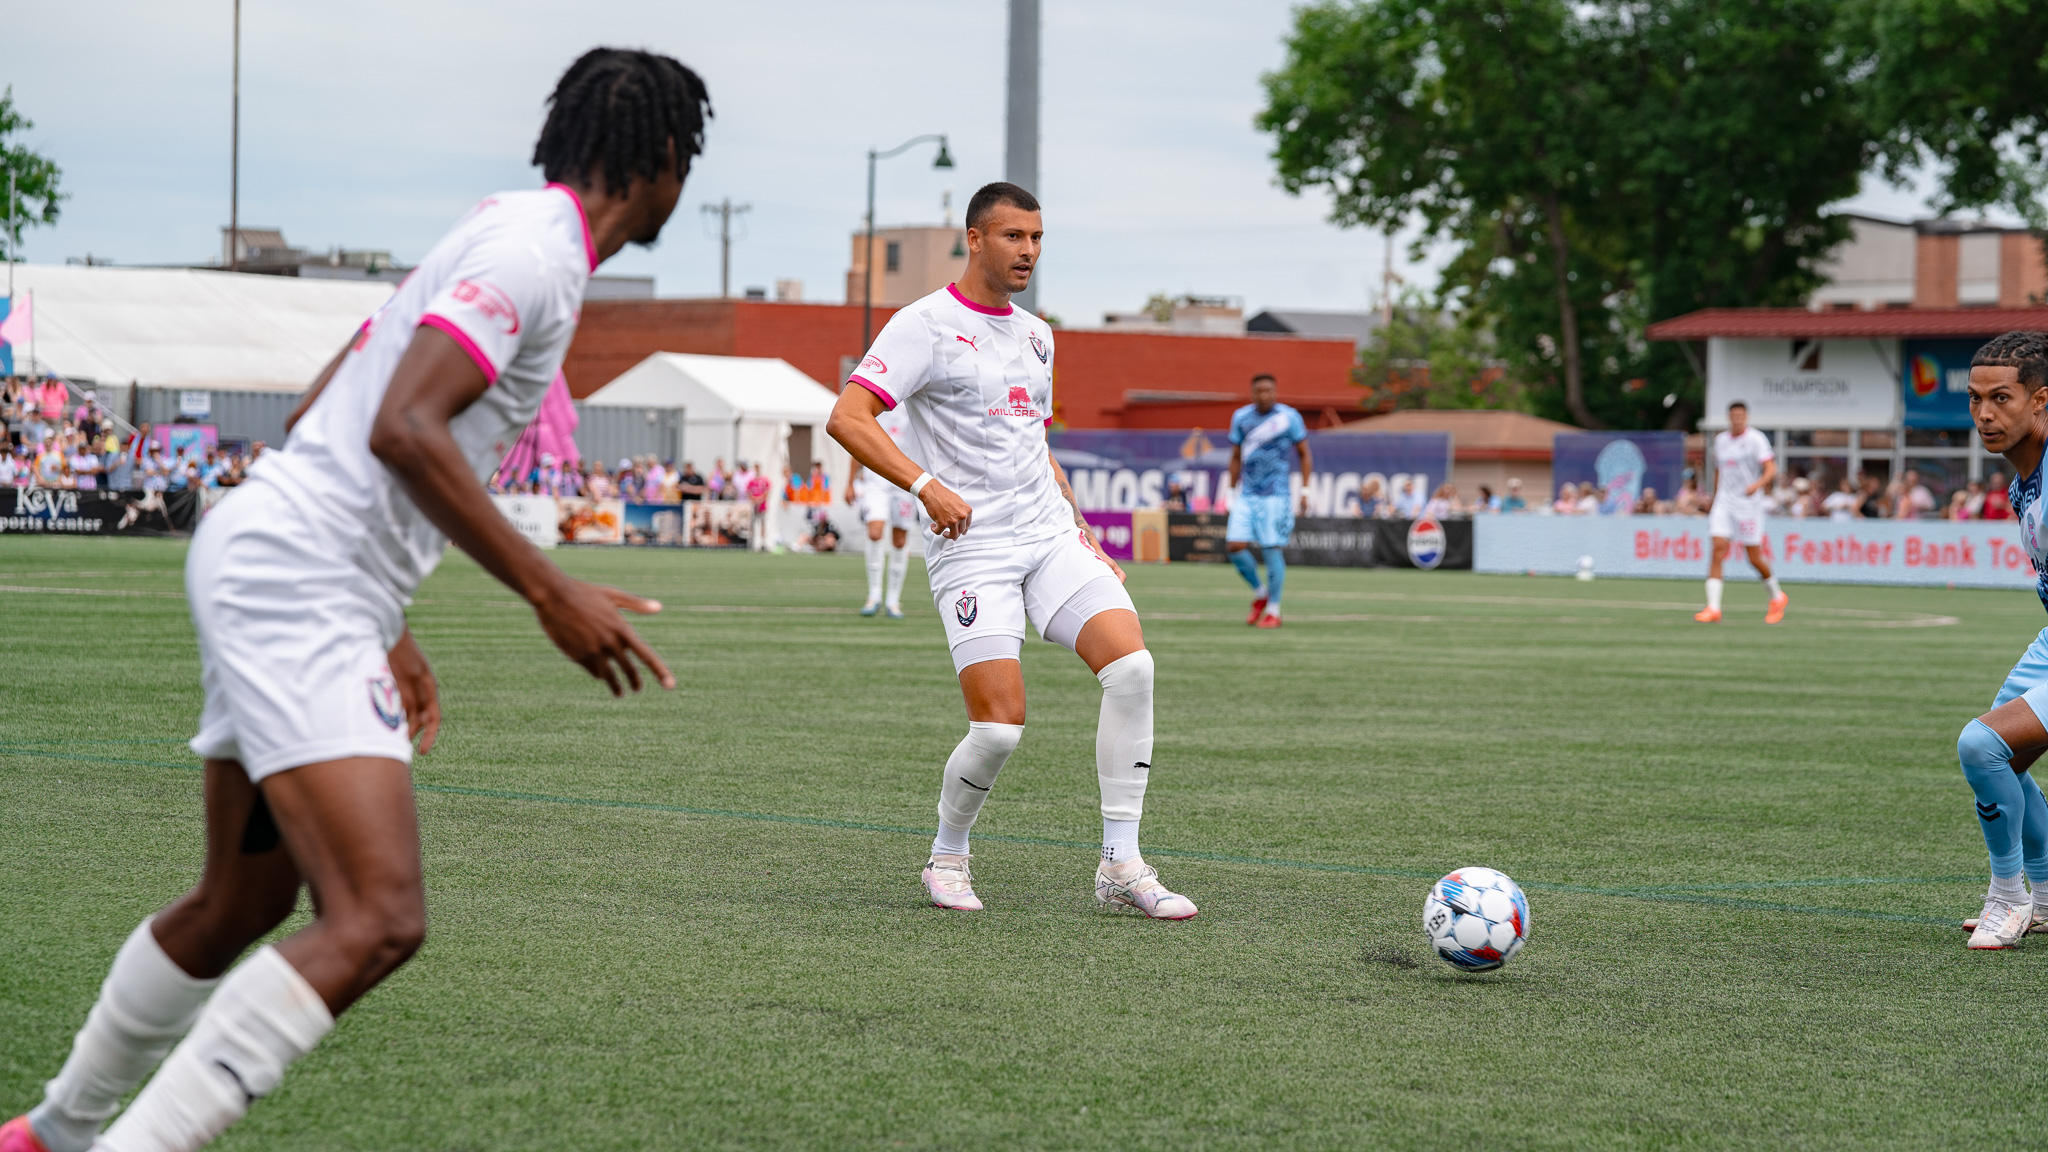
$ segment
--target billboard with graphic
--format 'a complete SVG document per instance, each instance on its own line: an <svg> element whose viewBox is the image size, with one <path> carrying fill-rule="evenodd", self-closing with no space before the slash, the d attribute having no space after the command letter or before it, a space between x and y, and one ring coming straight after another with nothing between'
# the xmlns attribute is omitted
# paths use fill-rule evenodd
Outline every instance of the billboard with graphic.
<svg viewBox="0 0 2048 1152"><path fill-rule="evenodd" d="M1902 371L1904 422L1907 427L1942 429L1966 428L1970 426L1967 396L1970 360L1985 340L1973 339L1910 340L1904 341Z"/></svg>
<svg viewBox="0 0 2048 1152"><path fill-rule="evenodd" d="M1685 462L1685 434L1673 432L1577 432L1556 434L1553 441L1553 480L1557 485L1593 483L1600 495L1600 512L1607 515L1630 510L1645 488L1653 488L1660 498L1672 499L1680 484Z"/></svg>

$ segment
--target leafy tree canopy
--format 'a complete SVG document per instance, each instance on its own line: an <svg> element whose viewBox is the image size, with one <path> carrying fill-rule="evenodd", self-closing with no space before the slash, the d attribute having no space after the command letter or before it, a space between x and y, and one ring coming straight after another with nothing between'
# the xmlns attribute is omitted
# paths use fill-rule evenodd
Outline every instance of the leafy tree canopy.
<svg viewBox="0 0 2048 1152"><path fill-rule="evenodd" d="M59 219L61 202L67 197L59 190L60 169L54 162L30 149L17 138L34 126L14 105L11 86L0 93L0 245L13 245L4 222L7 213L5 181L12 175L16 199L14 211L16 227L53 224Z"/></svg>

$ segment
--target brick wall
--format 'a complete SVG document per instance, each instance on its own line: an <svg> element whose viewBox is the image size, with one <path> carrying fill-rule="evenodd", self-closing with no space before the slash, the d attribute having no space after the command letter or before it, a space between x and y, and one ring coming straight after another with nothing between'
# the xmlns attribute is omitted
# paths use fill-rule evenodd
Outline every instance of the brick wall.
<svg viewBox="0 0 2048 1152"><path fill-rule="evenodd" d="M1311 427L1367 415L1359 405L1362 393L1348 381L1354 355L1351 342L1258 334L1240 336L1060 330L1056 332L1055 416L1073 428L1153 428L1222 427L1236 407L1249 402L1249 378L1260 371L1276 375L1282 401L1301 409ZM585 397L657 351L780 358L835 390L842 358L861 353L861 308L845 305L661 299L587 301L563 370L575 398ZM878 332L895 310L877 306L872 324Z"/></svg>

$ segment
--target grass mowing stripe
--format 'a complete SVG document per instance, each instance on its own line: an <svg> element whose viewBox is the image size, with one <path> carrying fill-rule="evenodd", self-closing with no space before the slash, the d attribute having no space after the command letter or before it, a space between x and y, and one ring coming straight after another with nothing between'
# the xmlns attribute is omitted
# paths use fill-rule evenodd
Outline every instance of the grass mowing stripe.
<svg viewBox="0 0 2048 1152"><path fill-rule="evenodd" d="M1762 888L1931 884L1963 882L1971 877L1932 877L1928 878L1850 878L1704 886L1609 887L1524 881L1523 889L1653 902L1699 904L1748 910L1950 926L1955 919L1846 908L1801 905L1710 895L1706 892ZM495 789L414 782L415 791L530 803L655 812L920 837L930 836L930 829L835 819L667 804L657 802L575 797ZM1229 864L1393 878L1436 879L1437 873L1406 869L1375 867L1235 855L1205 851L1149 847L1150 855ZM0 754L103 763L197 770L200 765L59 753L42 748L0 744ZM1047 838L985 833L979 837L985 841L1095 851L1100 845Z"/></svg>

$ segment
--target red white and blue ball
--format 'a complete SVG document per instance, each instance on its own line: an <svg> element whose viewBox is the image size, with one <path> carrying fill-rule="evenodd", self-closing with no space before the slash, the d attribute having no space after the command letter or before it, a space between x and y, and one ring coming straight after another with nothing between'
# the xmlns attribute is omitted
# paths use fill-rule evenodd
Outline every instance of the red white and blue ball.
<svg viewBox="0 0 2048 1152"><path fill-rule="evenodd" d="M1439 958L1465 972L1485 972L1499 969L1523 948L1529 931L1529 911L1526 896L1510 877L1492 868L1473 867L1456 870L1435 883L1424 903L1423 920L1425 931Z"/></svg>

